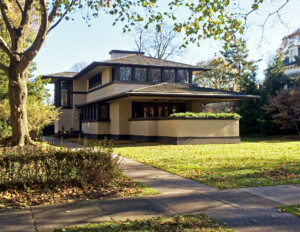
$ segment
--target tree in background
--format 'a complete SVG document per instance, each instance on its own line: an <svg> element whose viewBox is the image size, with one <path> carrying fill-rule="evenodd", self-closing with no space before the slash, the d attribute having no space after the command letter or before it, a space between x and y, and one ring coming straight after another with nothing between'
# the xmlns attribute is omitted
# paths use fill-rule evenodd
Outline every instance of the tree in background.
<svg viewBox="0 0 300 232"><path fill-rule="evenodd" d="M220 52L223 57L224 57L226 70L226 77L231 84L232 90L236 91L237 90L241 90L243 84L247 83L247 80L251 72L255 69L256 69L255 65L255 61L249 61L249 51L246 47L246 41L242 39L240 39L232 42L229 44L229 48L226 44Z"/></svg>
<svg viewBox="0 0 300 232"><path fill-rule="evenodd" d="M79 72L84 69L84 68L88 66L88 63L84 61L80 62L78 62L72 65L72 67L70 69L71 72Z"/></svg>
<svg viewBox="0 0 300 232"><path fill-rule="evenodd" d="M182 43L182 39L180 34L173 30L173 26L169 24L165 23L162 24L158 32L155 26L156 25L152 25L147 29L141 24L139 22L130 34L130 36L134 42L134 49L140 52L145 52L148 56L160 59L170 59L174 57L183 55L184 51L181 47Z"/></svg>
<svg viewBox="0 0 300 232"><path fill-rule="evenodd" d="M288 91L283 91L277 92L275 96L270 96L268 100L268 104L264 106L264 108L268 114L270 114L273 122L280 126L281 129L295 129L300 137L300 93L294 90L290 90Z"/></svg>
<svg viewBox="0 0 300 232"><path fill-rule="evenodd" d="M288 51L289 47L295 45L300 44L300 28L299 28L290 34L282 38L282 41L280 46L278 50L277 51L277 56L282 57L280 58L285 59L288 55Z"/></svg>
<svg viewBox="0 0 300 232"><path fill-rule="evenodd" d="M202 87L220 89L230 90L231 86L230 84L231 84L226 75L226 68L225 61L222 57L218 57L207 61L202 61L196 64L199 66L204 68L208 68L212 69L209 71L201 72L196 74L194 81L196 83L200 86Z"/></svg>
<svg viewBox="0 0 300 232"><path fill-rule="evenodd" d="M195 82L201 86L206 87L216 88L228 90L241 91L243 83L247 82L247 78L256 66L254 61L249 61L248 57L249 55L249 51L246 47L246 42L240 39L235 42L231 42L228 47L224 46L222 51L220 51L221 55L220 57L205 61L200 62L196 65L203 67L212 69L211 71L203 72L196 75Z"/></svg>
<svg viewBox="0 0 300 232"><path fill-rule="evenodd" d="M273 95L275 95L277 91L279 91L283 89L285 85L289 84L289 80L284 74L285 67L283 63L282 58L279 56L275 56L273 59L268 62L268 66L266 70L265 71L265 78L263 84L266 94L267 95L275 96Z"/></svg>

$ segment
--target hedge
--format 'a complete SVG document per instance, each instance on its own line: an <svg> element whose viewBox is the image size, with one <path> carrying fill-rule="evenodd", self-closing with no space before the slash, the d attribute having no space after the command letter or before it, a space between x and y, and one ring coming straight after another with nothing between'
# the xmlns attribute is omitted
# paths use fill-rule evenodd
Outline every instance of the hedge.
<svg viewBox="0 0 300 232"><path fill-rule="evenodd" d="M206 113L202 112L198 113L190 112L186 112L182 113L176 113L169 115L172 117L180 117L189 118L193 117L200 118L211 118L220 119L218 118L227 119L239 119L242 117L239 114L235 113Z"/></svg>
<svg viewBox="0 0 300 232"><path fill-rule="evenodd" d="M80 149L56 148L26 147L24 148L4 149L2 153L0 151L0 187L1 189L26 187L32 185L40 185L49 187L53 186L70 184L69 185L83 186L92 184L100 187L110 185L113 180L121 174L118 156L113 158L111 150L98 150L90 148Z"/></svg>

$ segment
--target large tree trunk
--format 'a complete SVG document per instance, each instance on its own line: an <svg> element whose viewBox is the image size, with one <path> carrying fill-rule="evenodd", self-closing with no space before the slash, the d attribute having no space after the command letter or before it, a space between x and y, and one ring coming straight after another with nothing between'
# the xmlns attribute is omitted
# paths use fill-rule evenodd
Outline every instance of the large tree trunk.
<svg viewBox="0 0 300 232"><path fill-rule="evenodd" d="M9 74L9 88L8 95L9 93L10 111L11 113L10 117L12 129L12 141L13 145L24 146L26 142L32 144L34 144L30 137L29 133L27 115L26 105L27 95L27 87L28 69L25 69L22 73L18 73L15 69L11 68Z"/></svg>

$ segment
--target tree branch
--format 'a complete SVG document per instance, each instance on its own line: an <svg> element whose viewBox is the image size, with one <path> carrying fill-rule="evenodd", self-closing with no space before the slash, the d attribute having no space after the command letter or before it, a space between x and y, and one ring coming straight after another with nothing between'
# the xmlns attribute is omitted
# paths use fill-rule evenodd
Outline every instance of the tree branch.
<svg viewBox="0 0 300 232"><path fill-rule="evenodd" d="M10 59L13 58L13 53L10 48L7 44L0 35L0 49L8 55Z"/></svg>
<svg viewBox="0 0 300 232"><path fill-rule="evenodd" d="M20 0L16 0L16 3L18 7L22 14L23 14L23 9L19 1Z"/></svg>
<svg viewBox="0 0 300 232"><path fill-rule="evenodd" d="M47 34L57 26L65 17L69 11L67 9L61 16L55 24L50 27L47 33ZM50 23L53 22L54 19L57 13L57 11L58 7L54 5L54 6L48 18L48 19ZM69 3L69 7L73 7L72 6L75 2L75 0L72 0L70 4Z"/></svg>
<svg viewBox="0 0 300 232"><path fill-rule="evenodd" d="M7 13L9 10L4 0L0 0L0 5L1 15L6 26L6 28L9 32L11 37L12 37L14 33L13 31L13 27L7 15Z"/></svg>
<svg viewBox="0 0 300 232"><path fill-rule="evenodd" d="M5 65L1 63L0 64L0 70L4 71L8 76L9 74L9 68Z"/></svg>
<svg viewBox="0 0 300 232"><path fill-rule="evenodd" d="M47 34L52 30L63 20L66 15L67 15L68 11L65 11L64 13L58 20L55 24L50 27L47 33Z"/></svg>
<svg viewBox="0 0 300 232"><path fill-rule="evenodd" d="M24 26L27 25L27 24L29 20L29 11L32 5L33 1L34 0L26 0L25 3L24 10L22 12L22 19L19 27L18 30L20 30L20 36L22 36L24 31Z"/></svg>
<svg viewBox="0 0 300 232"><path fill-rule="evenodd" d="M34 41L31 46L27 49L22 57L22 58L18 65L17 70L20 72L24 71L28 66L29 64L37 54L45 40L49 24L48 17L48 13L46 4L46 0L39 0L41 7L41 23L36 37Z"/></svg>

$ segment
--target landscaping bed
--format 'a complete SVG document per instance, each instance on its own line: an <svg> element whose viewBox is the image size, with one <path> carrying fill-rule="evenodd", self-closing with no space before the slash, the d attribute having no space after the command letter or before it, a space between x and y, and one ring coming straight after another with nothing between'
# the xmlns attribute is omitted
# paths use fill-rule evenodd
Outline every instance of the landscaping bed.
<svg viewBox="0 0 300 232"><path fill-rule="evenodd" d="M210 218L203 214L197 214L195 215L181 215L173 217L160 217L151 219L141 220L129 220L118 222L104 222L97 224L89 224L81 226L77 226L66 228L54 230L56 232L62 232L66 231L71 232L79 232L107 231L111 232L124 231L153 231L171 232L175 231L186 232L194 231L209 232L229 232L234 230L225 225L214 220Z"/></svg>
<svg viewBox="0 0 300 232"><path fill-rule="evenodd" d="M21 208L36 205L42 205L63 202L70 202L88 199L99 199L115 197L134 196L153 194L157 194L157 191L122 175L119 165L119 158L112 156L112 151L110 147L104 147L97 149L92 148L80 149L57 148L49 146L44 147L36 146L31 146L23 148L2 148L0 151L0 208Z"/></svg>
<svg viewBox="0 0 300 232"><path fill-rule="evenodd" d="M114 152L123 156L187 178L221 189L227 189L247 187L262 186L284 184L293 184L300 183L300 142L287 139L283 140L278 138L262 139L257 138L251 139L248 138L239 144L218 144L196 145L157 145L135 146L131 145L115 148Z"/></svg>

